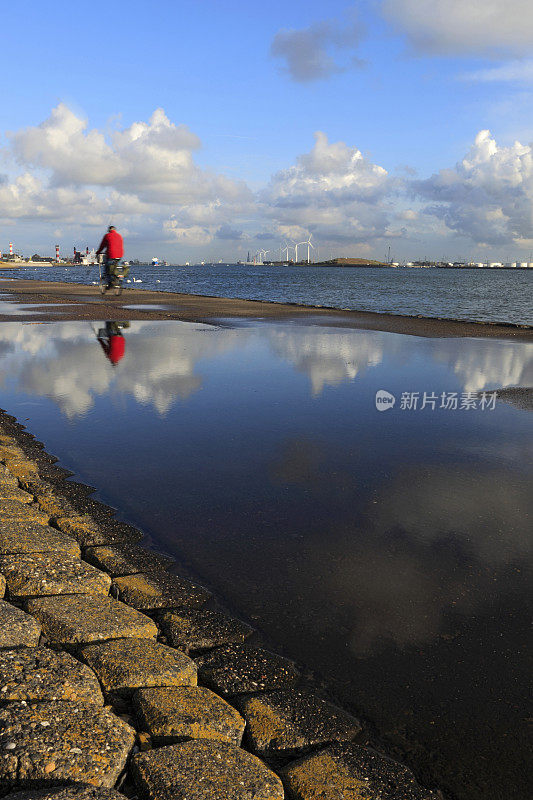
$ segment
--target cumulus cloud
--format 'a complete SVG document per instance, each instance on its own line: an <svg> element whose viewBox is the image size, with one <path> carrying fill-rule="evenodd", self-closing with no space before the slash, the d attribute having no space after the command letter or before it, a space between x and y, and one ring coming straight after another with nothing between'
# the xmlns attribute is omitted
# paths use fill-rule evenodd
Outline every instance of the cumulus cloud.
<svg viewBox="0 0 533 800"><path fill-rule="evenodd" d="M82 185L112 187L120 192L133 194L145 201L160 203L181 203L195 199L212 199L222 196L232 198L242 194L243 186L224 176L200 169L194 162L193 153L201 144L197 136L186 126L171 123L161 108L155 110L148 123L135 121L127 130L114 132L108 141L101 131L88 129L88 121L75 115L68 107L61 103L52 112L49 118L39 125L10 135L14 154L20 163L50 171L50 186Z"/></svg>
<svg viewBox="0 0 533 800"><path fill-rule="evenodd" d="M133 195L123 195L115 191L105 194L94 189L85 187L76 188L67 186L53 187L30 171L26 171L10 182L0 183L0 218L7 219L55 221L66 223L79 223L81 219L85 225L104 225L111 216L131 216L147 214L151 208Z"/></svg>
<svg viewBox="0 0 533 800"><path fill-rule="evenodd" d="M371 162L356 148L341 142L330 143L325 133L317 131L313 149L298 158L295 165L274 175L268 187L260 196L265 212L278 222L278 233L292 239L313 233L323 241L365 243L386 234L388 227L388 209L385 204L386 197L393 190L394 182L384 168Z"/></svg>
<svg viewBox="0 0 533 800"><path fill-rule="evenodd" d="M199 166L194 159L200 140L187 126L172 123L160 108L145 122L138 122L109 135L89 127L88 122L60 103L43 123L11 134L10 143L1 153L9 174L0 178L0 221L16 221L41 231L44 240L49 242L52 230L64 231L64 235L97 239L93 229L116 223L128 237L128 256L137 257L134 241L167 243L168 248L187 256L190 248L216 247L220 257L228 257L243 241L302 242L311 234L320 248L320 256L345 254L376 256L386 239L439 240L439 249L446 237L462 236L482 245L505 245L513 241L525 250L533 244L533 180L531 144L498 145L488 131L480 131L469 153L454 167L441 170L425 180L393 176L350 143L329 140L326 132L316 132L313 148L299 156L292 165L275 173L266 187L254 194L244 183Z"/></svg>
<svg viewBox="0 0 533 800"><path fill-rule="evenodd" d="M271 45L271 55L284 61L283 70L296 82L305 83L328 78L337 73L343 72L350 68L363 66L363 62L355 56L355 49L359 43L362 31L360 26L352 21L349 25L328 21L322 21L301 29L280 30L275 36ZM348 59L342 57L348 55Z"/></svg>
<svg viewBox="0 0 533 800"><path fill-rule="evenodd" d="M478 244L503 244L513 241L521 246L533 239L533 147L516 142L508 147L499 146L488 130L479 131L473 145L463 160L450 169L443 169L426 180L414 181L411 186L414 193L423 199L431 201L425 212L444 221L448 229L469 237Z"/></svg>
<svg viewBox="0 0 533 800"><path fill-rule="evenodd" d="M411 46L415 52L434 55L473 54L494 56L523 55L530 53L533 45L533 7L529 0L467 0L382 0L382 14L396 27L405 33Z"/></svg>
<svg viewBox="0 0 533 800"><path fill-rule="evenodd" d="M7 219L60 220L65 223L101 226L112 220L127 229L150 231L150 238L203 244L211 242L222 225L227 225L244 206L249 210L253 205L253 196L244 183L199 167L194 160L195 151L201 146L200 139L186 126L172 123L161 108L155 110L148 122L135 122L128 127L108 135L98 129L90 129L87 120L77 115L61 102L42 123L10 134L10 146L3 153L5 160L12 159L22 170L21 174L0 183L0 216Z"/></svg>

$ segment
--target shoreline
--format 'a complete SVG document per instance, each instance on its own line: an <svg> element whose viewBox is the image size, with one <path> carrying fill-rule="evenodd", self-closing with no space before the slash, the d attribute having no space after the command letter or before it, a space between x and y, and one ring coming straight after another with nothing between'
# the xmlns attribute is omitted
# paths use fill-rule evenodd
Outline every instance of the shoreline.
<svg viewBox="0 0 533 800"><path fill-rule="evenodd" d="M194 322L214 322L224 319L256 319L276 321L306 321L316 324L371 330L434 338L464 337L509 339L533 342L533 326L504 322L481 322L433 317L411 316L269 301L232 298L127 288L120 297L100 296L97 288L85 284L6 278L0 281L0 294L10 294L5 300L41 307L28 313L22 308L16 318L21 321L127 320L178 320ZM0 321L14 321L14 316L0 313ZM53 304L53 314L46 307ZM137 308L127 308L131 302Z"/></svg>
<svg viewBox="0 0 533 800"><path fill-rule="evenodd" d="M390 758L390 749L377 740L369 727L337 705L325 685L294 662L263 647L261 636L248 624L227 615L207 589L172 571L172 559L149 548L141 530L115 519L116 510L90 497L96 489L68 479L72 476L15 417L0 409L0 502L3 506L0 529L0 598L0 615L4 622L0 645L0 677L11 694L0 699L0 744L17 758L28 754L24 769L13 770L10 761L0 763L0 796L31 787L62 791L61 800L110 800L99 788L118 789L112 800L141 795L149 800L171 796L182 779L182 758L193 755L201 769L202 780L228 784L228 798L311 800L325 791L341 796L362 781L376 797L386 784L390 800L443 800L441 792L421 788L410 769ZM170 775L167 793L160 795L154 785L161 768ZM80 795L79 783L92 786L90 795Z"/></svg>

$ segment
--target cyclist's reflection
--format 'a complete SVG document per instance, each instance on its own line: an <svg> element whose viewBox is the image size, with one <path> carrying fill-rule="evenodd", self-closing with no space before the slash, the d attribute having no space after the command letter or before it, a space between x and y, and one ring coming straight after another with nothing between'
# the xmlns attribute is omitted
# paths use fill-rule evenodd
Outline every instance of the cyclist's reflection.
<svg viewBox="0 0 533 800"><path fill-rule="evenodd" d="M104 328L98 330L97 338L105 354L113 366L116 366L120 360L124 357L125 351L125 340L122 330L130 327L130 322L126 321L107 321Z"/></svg>

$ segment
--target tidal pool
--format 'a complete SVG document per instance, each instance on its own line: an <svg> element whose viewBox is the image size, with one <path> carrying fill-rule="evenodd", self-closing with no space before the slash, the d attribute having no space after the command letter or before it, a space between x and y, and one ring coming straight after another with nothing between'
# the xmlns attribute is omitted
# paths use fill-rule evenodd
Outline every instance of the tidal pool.
<svg viewBox="0 0 533 800"><path fill-rule="evenodd" d="M473 339L435 339L294 323L248 323L219 326L174 322L132 322L129 327L72 322L42 324L6 322L0 326L1 405L20 420L80 479L98 488L98 498L113 505L203 580L230 608L254 621L272 646L308 665L329 683L343 703L370 723L393 751L409 762L427 784L440 787L459 800L526 798L528 653L528 604L531 596L533 423L531 392L514 393L513 388L533 386L533 345L512 341ZM376 393L389 398L384 411L376 408ZM508 389L496 400L493 390Z"/></svg>

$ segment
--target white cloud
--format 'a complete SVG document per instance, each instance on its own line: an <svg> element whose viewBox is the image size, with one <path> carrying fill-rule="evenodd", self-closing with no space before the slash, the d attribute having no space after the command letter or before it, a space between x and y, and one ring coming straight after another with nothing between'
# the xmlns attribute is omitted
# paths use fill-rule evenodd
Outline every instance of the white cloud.
<svg viewBox="0 0 533 800"><path fill-rule="evenodd" d="M386 234L388 226L388 210L383 202L395 184L384 168L369 161L357 148L348 146L343 142L330 143L325 133L318 131L315 135L315 144L311 151L299 157L295 165L274 175L267 189L260 195L265 213L271 216L278 224L280 233L293 238L311 233L324 242L342 242L365 243Z"/></svg>
<svg viewBox="0 0 533 800"><path fill-rule="evenodd" d="M92 188L64 186L51 187L45 181L31 172L26 171L11 181L0 184L0 219L21 219L50 221L55 220L64 223L78 223L82 220L84 225L105 225L111 216L129 216L147 214L150 207L132 195L124 195L114 191L106 193Z"/></svg>
<svg viewBox="0 0 533 800"><path fill-rule="evenodd" d="M507 82L533 84L533 60L515 60L504 64L476 71L460 76L466 81L492 83L497 82Z"/></svg>
<svg viewBox="0 0 533 800"><path fill-rule="evenodd" d="M528 0L434 0L382 0L382 11L383 15L406 35L415 52L434 55L473 54L495 56L515 55L519 56L529 54L533 45L533 4Z"/></svg>
<svg viewBox="0 0 533 800"><path fill-rule="evenodd" d="M443 220L449 229L468 237L478 244L504 244L512 241L521 246L533 238L533 152L530 145L522 145L519 141L508 147L499 146L487 129L479 132L472 147L463 160L451 169L444 169L426 180L412 182L412 189L420 197L432 201L425 211Z"/></svg>
<svg viewBox="0 0 533 800"><path fill-rule="evenodd" d="M480 245L515 245L529 251L533 238L533 175L531 146L518 143L506 147L498 145L488 131L481 131L469 153L452 169L443 169L425 180L393 177L356 147L342 141L330 142L325 132L316 132L314 147L298 157L293 165L274 174L266 187L254 195L244 183L202 168L194 160L199 140L186 126L173 124L160 109L146 122L137 122L109 137L60 104L43 123L11 134L11 144L1 152L11 177L0 179L0 222L18 227L9 237L26 240L28 254L42 249L38 242L50 242L52 234L62 246L99 240L102 228L113 222L127 236L127 256L138 257L137 247L162 247L164 257L189 259L196 248L201 256L233 257L243 241L272 242L271 250L283 241L302 242L312 233L321 257L336 255L379 256L385 240L397 239L406 253L423 243L437 242L440 253L448 238L466 237ZM62 231L67 241L53 231Z"/></svg>
<svg viewBox="0 0 533 800"><path fill-rule="evenodd" d="M283 70L296 82L305 83L328 78L337 73L343 72L350 68L363 66L363 62L355 56L355 49L359 42L361 35L361 27L353 22L347 25L329 21L321 21L302 29L280 30L275 36L271 45L271 54L284 62ZM343 53L352 56L347 60L342 58Z"/></svg>
<svg viewBox="0 0 533 800"><path fill-rule="evenodd" d="M193 152L200 148L200 139L186 126L171 123L161 108L155 110L148 123L134 122L129 128L114 133L108 143L103 133L97 130L88 130L87 121L78 117L63 104L59 104L52 112L49 118L39 125L10 135L14 153L21 164L50 171L50 186L65 186L80 185L110 187L122 193L134 194L144 201L158 203L179 203L223 197L234 198L241 196L246 187L226 177L200 169L194 162Z"/></svg>
<svg viewBox="0 0 533 800"><path fill-rule="evenodd" d="M200 147L200 140L187 126L172 124L162 109L156 109L148 122L134 122L131 126L108 137L101 131L89 128L86 120L76 115L65 104L59 104L43 123L9 134L10 146L4 153L4 158L14 160L23 171L18 176L0 183L0 216L6 219L59 220L63 223L80 226L105 226L111 220L130 230L148 235L151 240L181 241L188 244L205 244L211 242L221 226L231 223L242 208L253 208L253 196L244 183L233 180L224 175L200 168L194 161L194 151Z"/></svg>

